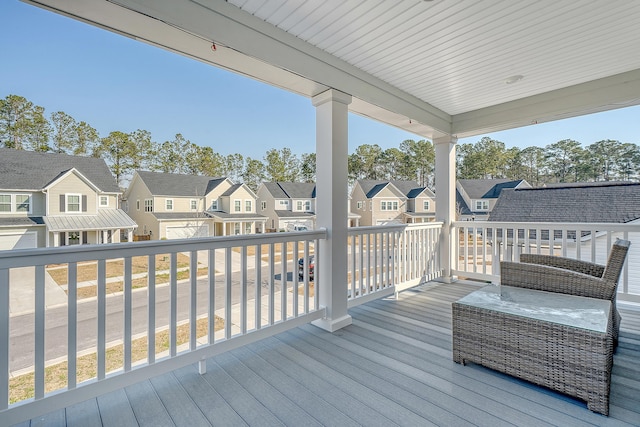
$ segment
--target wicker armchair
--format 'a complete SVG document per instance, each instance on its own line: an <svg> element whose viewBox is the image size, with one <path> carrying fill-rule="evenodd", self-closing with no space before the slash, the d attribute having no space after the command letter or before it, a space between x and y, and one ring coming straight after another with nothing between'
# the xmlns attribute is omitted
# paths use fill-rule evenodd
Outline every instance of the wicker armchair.
<svg viewBox="0 0 640 427"><path fill-rule="evenodd" d="M606 266L578 260L555 256L528 254L521 254L520 263L501 261L501 284L506 285L601 299L606 299L612 301L613 334L614 342L617 342L621 318L616 306L617 288L619 278L631 243L626 240L617 239L611 249Z"/></svg>

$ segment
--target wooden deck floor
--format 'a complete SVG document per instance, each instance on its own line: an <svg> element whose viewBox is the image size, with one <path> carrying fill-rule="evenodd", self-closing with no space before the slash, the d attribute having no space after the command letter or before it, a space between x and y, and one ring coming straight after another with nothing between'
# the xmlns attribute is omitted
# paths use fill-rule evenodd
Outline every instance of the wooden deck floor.
<svg viewBox="0 0 640 427"><path fill-rule="evenodd" d="M402 293L399 300L380 300L352 309L353 325L332 334L308 325L224 354L208 360L206 375L199 375L195 365L184 368L21 424L35 426L176 426L240 425L263 426L279 425L296 426L328 425L339 426L429 426L491 426L514 425L525 426L640 425L640 311L624 311L620 344L614 359L609 418L590 412L585 403L475 365L460 366L451 361L451 303L476 288L467 284L459 283L453 285L429 284Z"/></svg>

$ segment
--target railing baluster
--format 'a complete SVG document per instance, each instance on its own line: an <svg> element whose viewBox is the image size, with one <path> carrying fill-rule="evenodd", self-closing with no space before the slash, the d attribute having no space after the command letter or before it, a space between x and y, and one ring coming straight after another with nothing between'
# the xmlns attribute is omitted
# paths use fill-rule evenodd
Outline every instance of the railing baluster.
<svg viewBox="0 0 640 427"><path fill-rule="evenodd" d="M9 399L9 359L10 337L9 321L10 315L10 286L9 282L10 270L3 268L0 271L0 370L3 374L0 377L0 410L4 410L8 407Z"/></svg>
<svg viewBox="0 0 640 427"><path fill-rule="evenodd" d="M314 272L314 310L319 310L319 302L320 288L319 283L320 277L320 269L318 268L321 264L322 261L320 256L319 247L319 239L315 239L314 244L315 263Z"/></svg>
<svg viewBox="0 0 640 427"><path fill-rule="evenodd" d="M364 234L359 234L358 237L359 259L359 290L357 293L358 295L362 294L364 285ZM353 298L356 294L354 293Z"/></svg>
<svg viewBox="0 0 640 427"><path fill-rule="evenodd" d="M347 241L351 240L350 241L350 245L347 246L351 248L351 278L350 282L351 294L351 298L355 297L356 279L356 271L357 273L356 264L356 235L351 235L353 236L347 237Z"/></svg>
<svg viewBox="0 0 640 427"><path fill-rule="evenodd" d="M68 320L67 329L67 379L67 388L72 389L76 388L77 382L77 262L70 262L67 267L67 280L68 284L67 293L67 316Z"/></svg>
<svg viewBox="0 0 640 427"><path fill-rule="evenodd" d="M240 327L242 335L246 334L247 330L247 307L248 303L247 280L247 248L245 244L241 248L241 254L240 267L241 273L240 296Z"/></svg>
<svg viewBox="0 0 640 427"><path fill-rule="evenodd" d="M215 340L215 335L216 305L215 307L216 299L216 292L215 288L216 284L216 249L208 249L207 253L208 255L208 344L214 344Z"/></svg>
<svg viewBox="0 0 640 427"><path fill-rule="evenodd" d="M106 259L98 259L97 280L98 284L97 289L97 369L97 376L98 380L104 379L106 372Z"/></svg>
<svg viewBox="0 0 640 427"><path fill-rule="evenodd" d="M254 307L255 315L255 326L256 330L261 329L262 323L262 315L261 311L262 305L261 284L262 276L261 277L262 269L262 255L261 250L262 248L260 244L255 246L255 303Z"/></svg>
<svg viewBox="0 0 640 427"><path fill-rule="evenodd" d="M177 252L171 252L170 255L170 320L169 324L170 336L170 357L174 357L177 353Z"/></svg>
<svg viewBox="0 0 640 427"><path fill-rule="evenodd" d="M225 317L224 321L225 327L225 339L231 338L232 314L232 262L231 258L232 254L232 248L228 246L225 250Z"/></svg>
<svg viewBox="0 0 640 427"><path fill-rule="evenodd" d="M287 319L287 262L287 243L283 242L281 245L281 320L284 321Z"/></svg>
<svg viewBox="0 0 640 427"><path fill-rule="evenodd" d="M292 250L293 254L292 258L293 258L292 276L293 282L293 317L298 317L299 308L298 305L299 301L298 294L299 285L298 280L298 275L296 270L297 266L297 262L299 253L298 254L299 248L299 241L293 241L293 246Z"/></svg>
<svg viewBox="0 0 640 427"><path fill-rule="evenodd" d="M591 262L596 262L596 243L597 231L593 228L591 231Z"/></svg>
<svg viewBox="0 0 640 427"><path fill-rule="evenodd" d="M190 325L190 350L194 351L197 347L197 283L198 261L198 251L191 251L190 254L190 319L189 317Z"/></svg>
<svg viewBox="0 0 640 427"><path fill-rule="evenodd" d="M275 321L275 262L275 252L274 243L270 243L269 246L269 304L269 325L273 325ZM316 288L317 291L317 285Z"/></svg>
<svg viewBox="0 0 640 427"><path fill-rule="evenodd" d="M34 378L35 399L40 399L44 397L45 383L45 299L44 272L44 266L38 264L35 268L35 333L34 337L35 345Z"/></svg>
<svg viewBox="0 0 640 427"><path fill-rule="evenodd" d="M156 330L155 332L156 318L156 255L148 255L148 271L147 288L148 320L147 335L148 339L147 354L149 364L155 363L155 357L156 353L155 346Z"/></svg>
<svg viewBox="0 0 640 427"><path fill-rule="evenodd" d="M132 261L131 257L124 257L124 290L123 288L124 305L123 309L124 313L124 358L124 371L127 372L131 370L132 360Z"/></svg>
<svg viewBox="0 0 640 427"><path fill-rule="evenodd" d="M309 303L309 295L310 289L309 280L309 268L303 264L303 269L304 291L304 312L309 313L310 306ZM308 260L310 255L309 250L310 243L307 239L304 244L304 260Z"/></svg>

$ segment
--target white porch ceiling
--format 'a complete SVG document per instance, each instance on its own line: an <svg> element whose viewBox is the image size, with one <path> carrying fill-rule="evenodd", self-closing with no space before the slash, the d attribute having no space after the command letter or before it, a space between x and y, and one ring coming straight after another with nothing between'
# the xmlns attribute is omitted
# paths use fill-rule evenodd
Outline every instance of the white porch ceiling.
<svg viewBox="0 0 640 427"><path fill-rule="evenodd" d="M430 138L448 133L462 137L621 107L640 104L640 0L587 1L441 0L209 0L26 0L71 16L307 96L313 96L331 87L354 96L350 110ZM504 83L510 76L523 76L522 80L511 84ZM216 52L211 51L211 42L216 42Z"/></svg>

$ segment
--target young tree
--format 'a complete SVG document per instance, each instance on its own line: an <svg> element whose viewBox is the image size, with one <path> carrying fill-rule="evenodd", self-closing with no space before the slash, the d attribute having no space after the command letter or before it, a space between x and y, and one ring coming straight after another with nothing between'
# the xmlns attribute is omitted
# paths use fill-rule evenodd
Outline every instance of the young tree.
<svg viewBox="0 0 640 427"><path fill-rule="evenodd" d="M433 187L434 183L435 155L435 150L431 141L423 140L416 141L412 140L405 140L400 144L399 148L406 156L405 160L406 164L403 170L404 179L414 179L422 186Z"/></svg>
<svg viewBox="0 0 640 427"><path fill-rule="evenodd" d="M72 154L75 155L85 156L93 152L95 148L100 142L100 138L97 130L82 120L74 126L73 133Z"/></svg>
<svg viewBox="0 0 640 427"><path fill-rule="evenodd" d="M134 170L143 169L149 169L155 155L155 149L156 145L152 140L150 131L138 129L130 134L131 141L135 148L131 160L132 167Z"/></svg>
<svg viewBox="0 0 640 427"><path fill-rule="evenodd" d="M121 185L127 175L133 172L134 168L134 162L136 147L130 135L120 131L112 131L108 136L100 140L100 144L95 149L93 155L97 157L101 157L106 161L118 184Z"/></svg>
<svg viewBox="0 0 640 427"><path fill-rule="evenodd" d="M153 150L155 154L155 158L149 165L152 170L159 171L165 173L187 173L187 167L185 159L185 155L191 145L190 141L186 140L179 132L172 141L166 141L161 144L154 144Z"/></svg>
<svg viewBox="0 0 640 427"><path fill-rule="evenodd" d="M306 153L301 155L301 178L304 182L311 183L316 181L316 153Z"/></svg>
<svg viewBox="0 0 640 427"><path fill-rule="evenodd" d="M298 180L300 173L300 163L296 155L293 154L289 148L285 147L280 150L274 149L268 150L264 158L266 162L265 166L266 178L271 181L281 181L294 182Z"/></svg>
<svg viewBox="0 0 640 427"><path fill-rule="evenodd" d="M544 166L544 151L541 147L531 146L533 147L528 147L522 150L520 155L523 167L523 173L522 178L526 179L532 186L539 186L542 182L541 174Z"/></svg>
<svg viewBox="0 0 640 427"><path fill-rule="evenodd" d="M265 166L260 160L254 159L247 157L245 163L245 168L242 174L242 178L244 183L255 192L262 181L263 182L265 179Z"/></svg>
<svg viewBox="0 0 640 427"><path fill-rule="evenodd" d="M244 170L244 157L240 154L236 153L227 155L224 159L224 175L233 181L238 182L241 178L242 174Z"/></svg>
<svg viewBox="0 0 640 427"><path fill-rule="evenodd" d="M26 136L26 140L30 149L34 151L42 152L46 152L50 151L49 141L51 136L52 130L51 126L45 117L44 112L44 108L40 106L35 106L33 110L30 132Z"/></svg>
<svg viewBox="0 0 640 427"><path fill-rule="evenodd" d="M567 182L569 177L571 177L576 166L576 162L580 155L581 147L579 142L569 139L565 139L549 145L545 149L545 157L551 172L556 178L557 182Z"/></svg>
<svg viewBox="0 0 640 427"><path fill-rule="evenodd" d="M615 178L616 170L616 165L618 164L621 153L622 144L616 140L607 140L609 139L596 142L588 146L587 149L589 152L594 166L593 171L593 177L595 181L603 180L605 181L609 181Z"/></svg>
<svg viewBox="0 0 640 427"><path fill-rule="evenodd" d="M28 143L29 138L33 131L34 126L33 122L34 108L34 104L23 97L15 95L9 95L4 99L0 100L0 141L4 147L8 148L21 149L29 148Z"/></svg>
<svg viewBox="0 0 640 427"><path fill-rule="evenodd" d="M52 139L53 145L52 150L57 153L65 153L69 154L73 152L73 148L77 124L73 117L61 111L58 111L51 114L51 120L53 127L53 135Z"/></svg>

